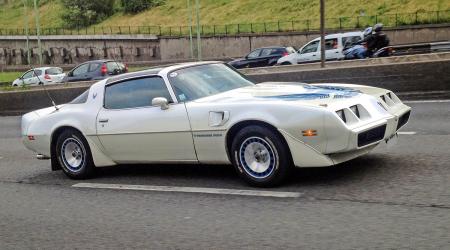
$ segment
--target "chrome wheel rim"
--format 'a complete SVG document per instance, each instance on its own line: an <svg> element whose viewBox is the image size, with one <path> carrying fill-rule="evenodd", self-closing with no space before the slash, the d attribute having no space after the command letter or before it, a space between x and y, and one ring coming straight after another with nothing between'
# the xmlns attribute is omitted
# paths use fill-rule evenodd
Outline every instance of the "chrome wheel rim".
<svg viewBox="0 0 450 250"><path fill-rule="evenodd" d="M246 172L250 175L255 178L265 178L272 174L275 168L276 159L274 151L271 145L267 141L262 138L258 137L250 137L245 140L241 145L239 152L240 162Z"/></svg>
<svg viewBox="0 0 450 250"><path fill-rule="evenodd" d="M63 162L67 169L73 172L77 172L81 170L83 165L85 161L85 151L83 146L81 142L75 138L67 138L63 143L61 149L61 154Z"/></svg>

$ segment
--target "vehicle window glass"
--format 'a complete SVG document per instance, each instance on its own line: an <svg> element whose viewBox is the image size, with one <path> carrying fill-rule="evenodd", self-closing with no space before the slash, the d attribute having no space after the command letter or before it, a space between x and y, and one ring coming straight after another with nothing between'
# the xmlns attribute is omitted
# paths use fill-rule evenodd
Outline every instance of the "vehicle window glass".
<svg viewBox="0 0 450 250"><path fill-rule="evenodd" d="M218 63L219 64L209 64L186 68L175 71L169 74L169 79L176 95L180 102L185 102L221 93L234 89L253 85L254 84L243 76L243 75L226 65Z"/></svg>
<svg viewBox="0 0 450 250"><path fill-rule="evenodd" d="M105 95L105 108L110 109L118 109L142 107L151 106L152 99L158 97L164 97L170 102L172 101L164 80L160 77L149 77L143 78L129 80L115 84L106 86Z"/></svg>
<svg viewBox="0 0 450 250"><path fill-rule="evenodd" d="M120 69L120 67L119 63L113 62L107 62L106 65L108 72L114 72L114 70L119 69Z"/></svg>
<svg viewBox="0 0 450 250"><path fill-rule="evenodd" d="M89 64L87 63L85 64L83 64L76 68L73 72L73 76L77 76L85 74L88 72Z"/></svg>
<svg viewBox="0 0 450 250"><path fill-rule="evenodd" d="M255 58L259 57L259 55L261 51L260 49L256 50L255 50L248 54L247 58Z"/></svg>
<svg viewBox="0 0 450 250"><path fill-rule="evenodd" d="M325 42L325 50L330 50L337 49L338 47L338 42L337 38L333 38L331 39L326 39Z"/></svg>
<svg viewBox="0 0 450 250"><path fill-rule="evenodd" d="M89 93L89 88L88 90L84 92L79 96L75 98L75 99L70 102L70 104L78 104L85 103L87 101Z"/></svg>
<svg viewBox="0 0 450 250"><path fill-rule="evenodd" d="M49 75L56 75L64 73L62 72L64 71L60 68L48 68L50 69L46 69L45 73Z"/></svg>
<svg viewBox="0 0 450 250"><path fill-rule="evenodd" d="M343 37L342 40L343 45L350 44L352 44L361 40L361 37L359 36L350 36L348 37Z"/></svg>
<svg viewBox="0 0 450 250"><path fill-rule="evenodd" d="M34 76L41 76L42 74L42 70L34 70Z"/></svg>
<svg viewBox="0 0 450 250"><path fill-rule="evenodd" d="M317 41L314 41L310 43L303 48L301 53L303 54L308 53L316 52L318 48L319 42L319 40L315 40Z"/></svg>
<svg viewBox="0 0 450 250"><path fill-rule="evenodd" d="M275 52L277 51L274 49L263 49L261 53L261 57L268 56L274 53Z"/></svg>
<svg viewBox="0 0 450 250"><path fill-rule="evenodd" d="M32 77L33 75L33 71L29 71L25 73L22 77L23 79L27 79Z"/></svg>
<svg viewBox="0 0 450 250"><path fill-rule="evenodd" d="M93 72L96 71L101 67L102 63L90 63L89 72Z"/></svg>

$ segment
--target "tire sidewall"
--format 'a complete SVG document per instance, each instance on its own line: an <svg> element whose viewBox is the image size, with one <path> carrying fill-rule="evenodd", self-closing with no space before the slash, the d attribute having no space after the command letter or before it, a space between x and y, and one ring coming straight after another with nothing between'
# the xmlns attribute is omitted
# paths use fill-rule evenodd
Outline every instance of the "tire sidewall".
<svg viewBox="0 0 450 250"><path fill-rule="evenodd" d="M275 133L271 130L267 128L259 126L248 126L238 132L233 140L231 148L233 165L235 166L236 170L241 177L251 185L255 186L266 187L274 186L280 183L286 176L291 166L291 159L290 152L284 141ZM239 156L241 147L245 140L252 137L259 137L269 144L273 152L275 164L274 169L267 177L261 178L256 178L247 172L241 163L241 159Z"/></svg>

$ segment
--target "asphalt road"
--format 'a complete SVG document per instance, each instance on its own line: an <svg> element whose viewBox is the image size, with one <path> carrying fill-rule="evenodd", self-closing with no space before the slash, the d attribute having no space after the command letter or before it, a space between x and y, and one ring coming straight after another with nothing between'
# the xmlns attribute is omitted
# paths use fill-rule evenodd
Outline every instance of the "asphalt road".
<svg viewBox="0 0 450 250"><path fill-rule="evenodd" d="M344 164L329 168L297 169L285 185L268 191L287 191L301 194L299 198L281 198L219 194L143 191L77 188L71 186L81 182L67 179L60 171L51 172L49 161L35 160L32 152L25 150L20 141L20 117L0 117L0 249L120 249L129 248L152 249L450 249L450 102L432 102L428 103L409 103L413 108L411 122L401 131L414 133L401 134L395 148L389 149L382 144L370 154ZM98 183L219 188L254 190L241 182L230 166L192 166L176 165L172 166L122 166L101 169L98 178L83 182Z"/></svg>

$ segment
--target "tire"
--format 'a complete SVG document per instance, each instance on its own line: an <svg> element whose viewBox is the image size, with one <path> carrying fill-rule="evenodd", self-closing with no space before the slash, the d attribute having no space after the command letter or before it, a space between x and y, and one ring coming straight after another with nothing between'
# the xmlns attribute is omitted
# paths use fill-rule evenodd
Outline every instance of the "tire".
<svg viewBox="0 0 450 250"><path fill-rule="evenodd" d="M92 177L94 173L95 167L93 163L92 157L89 146L85 138L77 131L72 129L68 129L61 133L57 140L56 147L55 151L57 159L63 171L69 178L74 179L86 179Z"/></svg>
<svg viewBox="0 0 450 250"><path fill-rule="evenodd" d="M238 132L233 140L231 147L233 165L240 176L250 185L260 187L272 187L280 184L287 176L293 165L289 149L284 140L278 134L267 128L261 126L253 125L244 128Z"/></svg>
<svg viewBox="0 0 450 250"><path fill-rule="evenodd" d="M280 64L282 65L293 65L289 62L284 62L282 63Z"/></svg>

